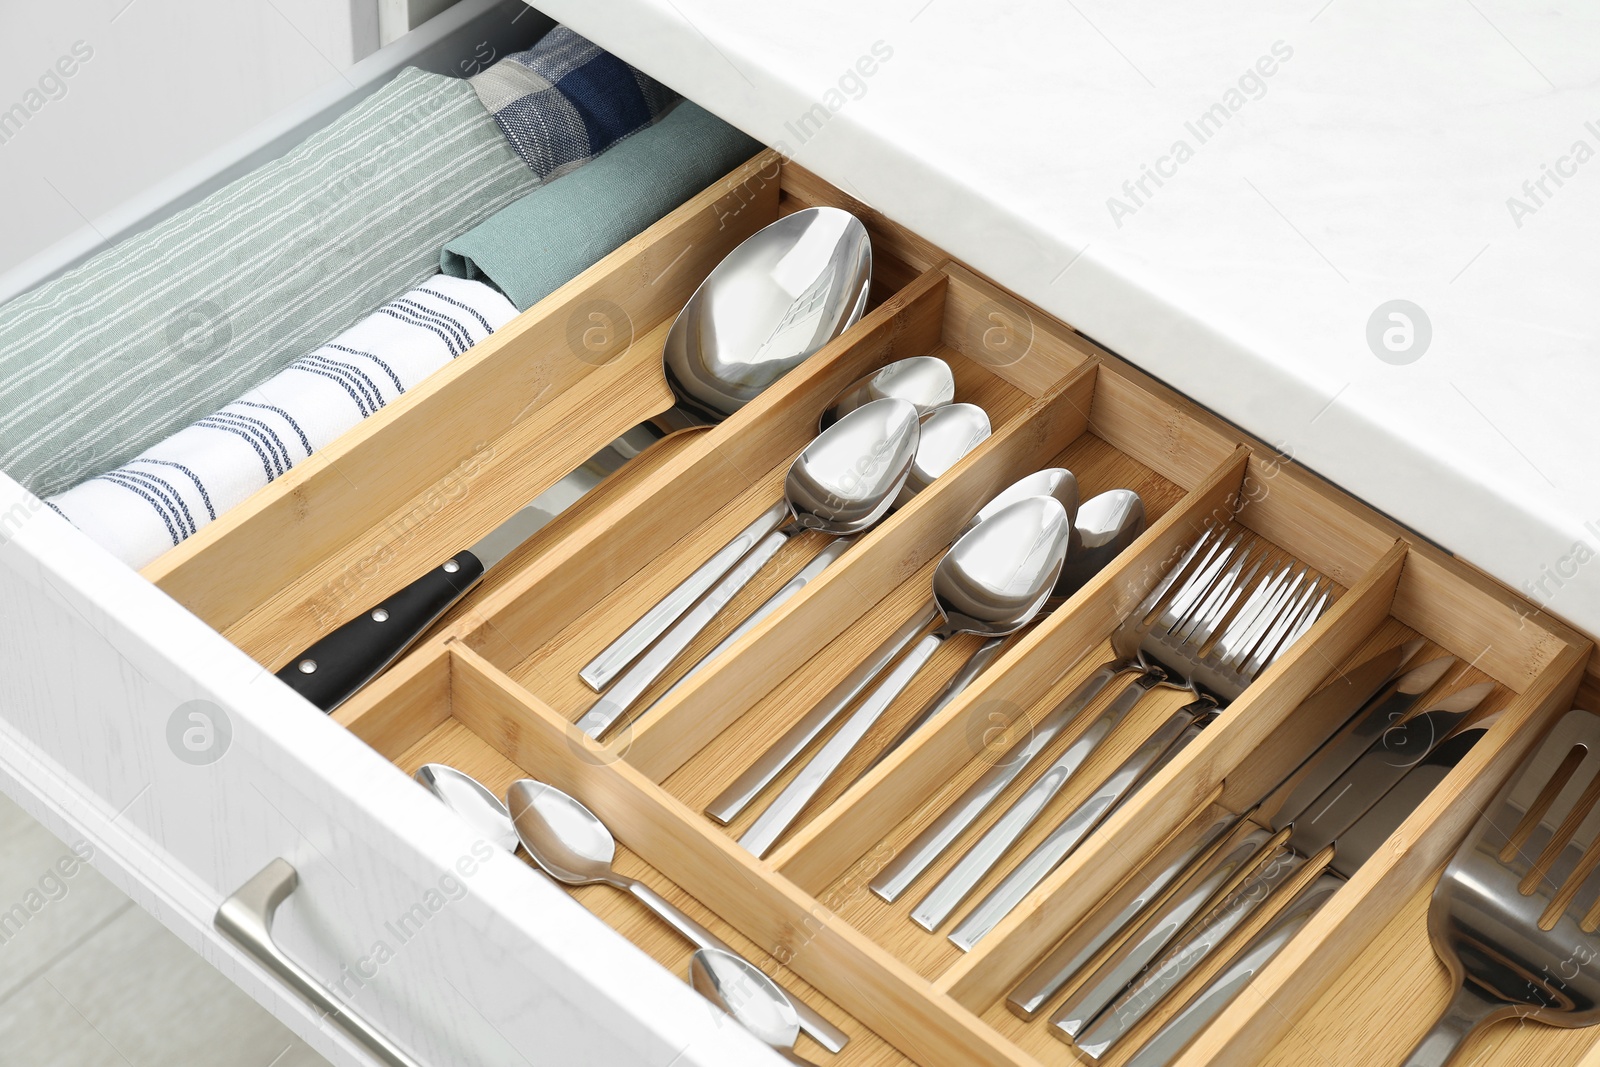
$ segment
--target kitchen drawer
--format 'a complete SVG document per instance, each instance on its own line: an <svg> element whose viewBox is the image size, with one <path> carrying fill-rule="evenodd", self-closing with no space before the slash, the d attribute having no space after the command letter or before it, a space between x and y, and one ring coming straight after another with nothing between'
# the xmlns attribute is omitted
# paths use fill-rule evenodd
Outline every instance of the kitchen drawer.
<svg viewBox="0 0 1600 1067"><path fill-rule="evenodd" d="M527 774L574 793L619 834L620 865L691 911L854 1037L838 1057L801 1043L815 1063L956 1065L1092 1063L1005 1009L1007 991L1150 854L1218 806L1236 811L1309 748L1317 725L1296 718L1298 703L1343 666L1412 637L1472 665L1452 686L1493 680L1493 728L1446 781L1185 1054L1183 1064L1396 1063L1445 1000L1446 978L1427 945L1422 918L1436 873L1519 757L1574 698L1598 707L1588 639L1356 502L803 170L765 152L697 196L427 382L135 575L5 479L1 480L0 776L59 832L89 837L115 879L339 1063L367 1062L350 1043L210 928L218 903L279 856L301 874L276 928L284 949L379 1029L427 1064L740 1064L775 1061L738 1028L725 1025L681 982L688 949L623 895L595 886L570 894L485 843L404 776L425 761L451 762L498 789ZM888 906L864 890L874 872L1099 661L1112 630L1208 521L1249 529L1325 574L1337 596L1317 626L969 952L907 920L914 894ZM659 444L540 532L389 672L328 717L272 677L294 653L480 535L608 441L668 403L659 354L670 319L724 252L780 214L821 203L857 210L874 236L874 304L860 323L720 426ZM1125 485L1144 495L1150 530L1064 606L1011 642L999 662L903 747L873 766L867 750L764 860L700 812L771 741L920 605L935 559L985 498L1020 474L1054 463L1074 470L1086 495ZM710 666L601 744L571 725L592 699L575 672L646 606L776 498L784 470L834 391L887 361L931 352L955 368L958 397L985 406L996 433ZM1594 1033L1502 1024L1478 1038L1495 1063L1565 1067L1600 1046ZM881 724L885 741L950 674L974 639L952 640ZM1130 723L1078 778L1097 783L1132 748ZM782 554L790 571L820 545L800 536ZM1141 712L1153 724L1185 699L1174 692ZM1085 794L1071 785L1050 809L1064 812ZM471 55L475 27L451 38Z"/></svg>

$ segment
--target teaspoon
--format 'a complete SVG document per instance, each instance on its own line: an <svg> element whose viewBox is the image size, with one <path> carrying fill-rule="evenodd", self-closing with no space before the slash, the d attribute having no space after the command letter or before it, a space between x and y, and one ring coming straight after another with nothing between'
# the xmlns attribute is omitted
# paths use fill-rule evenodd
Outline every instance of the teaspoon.
<svg viewBox="0 0 1600 1067"><path fill-rule="evenodd" d="M521 843L540 868L557 881L570 886L604 884L627 893L656 914L699 949L711 948L737 955L730 946L641 881L620 874L613 869L616 840L600 819L579 801L551 785L524 778L512 784L506 796L511 817ZM799 1017L801 1028L831 1052L840 1052L850 1038L803 1003L791 1001Z"/></svg>
<svg viewBox="0 0 1600 1067"><path fill-rule="evenodd" d="M962 632L998 636L1015 632L1031 620L1052 593L1068 544L1072 525L1058 499L1031 496L1011 504L960 537L940 561L933 578L933 600L943 622L916 644L740 838L740 844L757 856L764 856L946 640Z"/></svg>

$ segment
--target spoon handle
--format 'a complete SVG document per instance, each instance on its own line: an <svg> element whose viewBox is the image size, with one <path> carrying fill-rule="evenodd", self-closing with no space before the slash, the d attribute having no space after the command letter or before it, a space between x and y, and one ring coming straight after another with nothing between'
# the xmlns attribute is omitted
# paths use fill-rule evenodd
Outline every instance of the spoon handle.
<svg viewBox="0 0 1600 1067"><path fill-rule="evenodd" d="M1060 755L967 852L911 913L912 920L930 932L939 928L1031 826L1112 731L1122 722L1149 690L1161 682L1163 675L1151 673L1137 676L1092 723L1087 726Z"/></svg>
<svg viewBox="0 0 1600 1067"><path fill-rule="evenodd" d="M853 535L834 539L827 545L793 578L752 613L673 684L657 701L663 700L679 689L693 676L724 653L741 638L795 595L817 577L860 538Z"/></svg>
<svg viewBox="0 0 1600 1067"><path fill-rule="evenodd" d="M917 637L938 619L937 610L931 599L923 608L863 661L822 700L770 747L706 808L706 815L723 826L731 823L829 726L838 718Z"/></svg>
<svg viewBox="0 0 1600 1067"><path fill-rule="evenodd" d="M800 531L798 527L787 526L766 535L652 647L579 719L577 726L596 739L641 699L673 662L777 553L790 538Z"/></svg>
<svg viewBox="0 0 1600 1067"><path fill-rule="evenodd" d="M1000 741L1020 725L1024 731L1002 754L984 756L991 761L989 769L877 875L869 885L873 892L888 903L896 900L974 823L989 806L1116 677L1133 666L1129 663L1115 661L1102 665L1069 696L1035 724L1027 721L996 723L996 732Z"/></svg>
<svg viewBox="0 0 1600 1067"><path fill-rule="evenodd" d="M718 949L743 958L743 954L739 953L709 930L645 884L635 879L623 878L618 886L652 911L698 948ZM798 1014L801 1028L831 1052L839 1053L849 1041L848 1036L792 994L790 998Z"/></svg>
<svg viewBox="0 0 1600 1067"><path fill-rule="evenodd" d="M787 504L781 500L762 514L659 601L580 670L580 679L597 693L604 690L624 669L691 608L698 599L732 568L768 534L779 527L789 515Z"/></svg>
<svg viewBox="0 0 1600 1067"><path fill-rule="evenodd" d="M956 699L1001 653L1007 637L991 637L971 653L967 660L936 697L909 723L902 730L891 743L875 756L872 766L875 766L906 742L914 733Z"/></svg>
<svg viewBox="0 0 1600 1067"><path fill-rule="evenodd" d="M764 857L857 746L950 634L942 628L925 636L891 671L752 825L738 841L742 846L759 857Z"/></svg>

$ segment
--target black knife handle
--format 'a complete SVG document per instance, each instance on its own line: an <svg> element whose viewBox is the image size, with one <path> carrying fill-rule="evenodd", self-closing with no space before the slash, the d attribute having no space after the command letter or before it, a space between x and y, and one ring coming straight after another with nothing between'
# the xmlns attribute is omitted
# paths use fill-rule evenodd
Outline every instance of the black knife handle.
<svg viewBox="0 0 1600 1067"><path fill-rule="evenodd" d="M293 658L276 676L322 711L331 712L391 664L442 615L481 579L486 569L474 554L464 550L354 619L347 622Z"/></svg>

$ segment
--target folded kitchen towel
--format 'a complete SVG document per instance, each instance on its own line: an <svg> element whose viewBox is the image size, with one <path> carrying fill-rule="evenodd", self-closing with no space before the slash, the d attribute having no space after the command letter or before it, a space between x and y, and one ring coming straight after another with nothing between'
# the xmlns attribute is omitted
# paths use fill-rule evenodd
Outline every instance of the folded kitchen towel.
<svg viewBox="0 0 1600 1067"><path fill-rule="evenodd" d="M441 254L440 267L447 275L491 280L523 311L759 151L760 144L692 103L685 102L662 122L604 153L581 170L538 188L449 243Z"/></svg>
<svg viewBox="0 0 1600 1067"><path fill-rule="evenodd" d="M144 566L427 377L510 320L517 312L501 294L480 283L437 275L377 311L231 403L167 438L123 465L46 500L50 506L130 566Z"/></svg>
<svg viewBox="0 0 1600 1067"><path fill-rule="evenodd" d="M439 247L535 187L538 180L510 149L468 82L410 69L291 151L176 215L108 249L81 267L0 307L0 468L43 497L119 465L275 373L390 299L436 273Z"/></svg>
<svg viewBox="0 0 1600 1067"><path fill-rule="evenodd" d="M677 94L564 26L556 26L528 51L511 54L469 80L514 151L542 181L557 177L577 167L632 134L660 120L680 99Z"/></svg>

